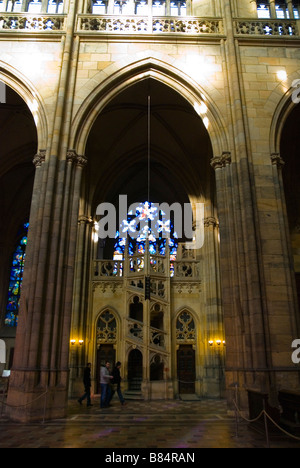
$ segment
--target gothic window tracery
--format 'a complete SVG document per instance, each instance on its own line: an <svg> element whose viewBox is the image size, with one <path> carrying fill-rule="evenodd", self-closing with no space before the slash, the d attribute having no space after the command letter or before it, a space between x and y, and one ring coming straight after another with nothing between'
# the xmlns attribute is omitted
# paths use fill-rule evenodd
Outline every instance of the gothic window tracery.
<svg viewBox="0 0 300 468"><path fill-rule="evenodd" d="M132 255L135 253L144 254L145 252L147 236L148 236L150 254L154 255L158 253L165 256L167 241L170 249L170 258L172 261L176 260L177 250L178 246L177 235L172 224L171 220L167 219L165 215L156 205L147 201L138 205L135 213L130 211L127 218L121 224L119 230L116 234L116 241L114 249L114 259L118 259L123 258L127 241L129 254Z"/></svg>
<svg viewBox="0 0 300 468"><path fill-rule="evenodd" d="M195 331L195 324L194 319L192 315L189 311L185 310L178 316L176 323L176 339L177 343L194 343L196 338Z"/></svg>
<svg viewBox="0 0 300 468"><path fill-rule="evenodd" d="M25 259L26 252L27 238L29 224L27 221L23 226L21 231L20 231L18 243L13 255L10 273L10 278L8 291L8 295L5 318L5 325L13 327L17 326L21 292Z"/></svg>
<svg viewBox="0 0 300 468"><path fill-rule="evenodd" d="M97 348L102 344L107 343L112 344L116 343L117 339L117 323L115 315L108 309L107 309L101 313L97 323L96 334Z"/></svg>

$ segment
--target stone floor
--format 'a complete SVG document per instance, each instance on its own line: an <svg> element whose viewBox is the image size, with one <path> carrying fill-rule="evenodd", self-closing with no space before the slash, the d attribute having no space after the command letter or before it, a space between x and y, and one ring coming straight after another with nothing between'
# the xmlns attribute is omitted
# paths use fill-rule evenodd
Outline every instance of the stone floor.
<svg viewBox="0 0 300 468"><path fill-rule="evenodd" d="M300 448L300 441L292 438L281 432L270 435L268 444L264 431L251 428L244 420L239 420L238 431L235 418L228 415L225 401L206 400L200 401L186 401L178 400L145 402L141 401L129 401L123 408L117 400L113 400L111 408L105 409L99 409L99 398L94 398L93 407L88 408L84 405L80 406L76 400L69 400L68 413L66 418L40 423L23 424L10 422L3 414L0 418L0 448L93 448L114 449L115 453L124 449L174 449L225 448Z"/></svg>

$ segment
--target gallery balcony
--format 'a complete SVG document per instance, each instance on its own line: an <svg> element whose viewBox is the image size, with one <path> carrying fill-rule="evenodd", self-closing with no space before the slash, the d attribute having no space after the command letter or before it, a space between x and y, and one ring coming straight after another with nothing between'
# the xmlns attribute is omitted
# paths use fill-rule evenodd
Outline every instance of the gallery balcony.
<svg viewBox="0 0 300 468"><path fill-rule="evenodd" d="M115 15L77 14L74 33L81 36L121 35L160 36L164 37L177 35L187 37L198 37L212 39L226 37L226 29L222 18L205 18L190 16ZM41 14L6 12L0 13L0 34L10 36L14 34L41 34L62 35L66 33L67 27L67 14ZM300 20L278 19L245 19L239 18L233 20L234 33L237 38L277 38L294 39L300 37Z"/></svg>

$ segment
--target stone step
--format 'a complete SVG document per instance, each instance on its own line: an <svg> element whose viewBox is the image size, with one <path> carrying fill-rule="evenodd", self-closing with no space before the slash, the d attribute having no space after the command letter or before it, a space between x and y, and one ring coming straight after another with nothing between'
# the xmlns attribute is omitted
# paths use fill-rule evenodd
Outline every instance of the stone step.
<svg viewBox="0 0 300 468"><path fill-rule="evenodd" d="M144 399L142 394L141 391L129 390L128 390L124 392L124 396L125 400L142 400Z"/></svg>

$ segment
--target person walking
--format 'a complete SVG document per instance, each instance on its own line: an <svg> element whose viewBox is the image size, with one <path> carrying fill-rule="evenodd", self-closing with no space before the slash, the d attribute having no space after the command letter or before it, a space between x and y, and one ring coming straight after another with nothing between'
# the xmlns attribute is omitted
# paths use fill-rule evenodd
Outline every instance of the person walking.
<svg viewBox="0 0 300 468"><path fill-rule="evenodd" d="M78 401L81 406L84 399L87 399L87 407L91 407L92 406L91 401L91 363L87 363L87 364L84 370L83 382L85 391L84 393Z"/></svg>
<svg viewBox="0 0 300 468"><path fill-rule="evenodd" d="M115 366L112 374L113 378L112 382L115 388L115 392L116 390L121 404L124 405L125 405L125 400L122 394L121 389L121 376L120 374L121 362L118 361Z"/></svg>
<svg viewBox="0 0 300 468"><path fill-rule="evenodd" d="M101 367L100 374L101 397L100 403L100 407L103 408L107 408L109 405L110 401L112 397L111 382L113 378L110 374L110 363L107 361L104 366Z"/></svg>

